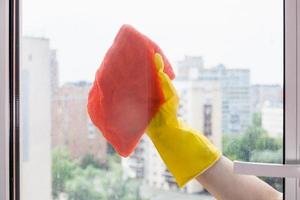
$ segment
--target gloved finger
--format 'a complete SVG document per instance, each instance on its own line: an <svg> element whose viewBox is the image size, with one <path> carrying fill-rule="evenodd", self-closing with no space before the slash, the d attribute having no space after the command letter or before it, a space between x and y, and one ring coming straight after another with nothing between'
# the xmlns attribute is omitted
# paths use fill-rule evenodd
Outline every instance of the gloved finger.
<svg viewBox="0 0 300 200"><path fill-rule="evenodd" d="M154 61L157 69L158 70L158 74L161 86L162 86L162 88L165 100L167 102L171 100L177 101L178 103L178 96L176 90L167 74L163 71L164 69L164 64L162 56L158 53L155 53Z"/></svg>

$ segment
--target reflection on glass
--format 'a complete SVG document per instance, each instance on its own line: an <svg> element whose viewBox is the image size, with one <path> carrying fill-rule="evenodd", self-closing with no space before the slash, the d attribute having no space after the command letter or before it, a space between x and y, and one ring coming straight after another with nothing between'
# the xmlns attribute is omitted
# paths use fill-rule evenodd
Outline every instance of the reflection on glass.
<svg viewBox="0 0 300 200"><path fill-rule="evenodd" d="M282 2L278 0L250 1L238 2L233 0L225 1L217 0L209 1L166 1L162 2L118 1L105 2L93 1L86 3L81 1L63 2L57 0L41 2L30 0L24 0L23 24L21 80L22 138L22 177L21 198L25 200L55 200L94 200L183 199L214 199L196 182L191 182L182 189L178 188L174 179L161 160L151 141L145 136L129 158L120 158L90 121L86 109L88 91L94 78L94 74L119 27L124 23L129 23L155 40L163 49L166 55L170 58L177 75L174 84L180 96L179 117L204 134L230 159L248 161L278 163L282 163L283 111L282 18ZM282 178L261 178L279 190L282 191Z"/></svg>

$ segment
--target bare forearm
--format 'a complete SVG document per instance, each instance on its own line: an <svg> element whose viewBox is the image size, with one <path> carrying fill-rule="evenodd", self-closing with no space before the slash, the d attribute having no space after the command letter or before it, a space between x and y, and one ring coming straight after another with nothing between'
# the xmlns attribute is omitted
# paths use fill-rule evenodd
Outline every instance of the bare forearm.
<svg viewBox="0 0 300 200"><path fill-rule="evenodd" d="M230 160L223 156L215 165L210 168L205 172L197 177L197 180L213 195L219 200L251 200L255 199L258 200L282 200L282 195L277 191L267 184L258 178L254 176L244 175L238 175L233 173L233 164Z"/></svg>

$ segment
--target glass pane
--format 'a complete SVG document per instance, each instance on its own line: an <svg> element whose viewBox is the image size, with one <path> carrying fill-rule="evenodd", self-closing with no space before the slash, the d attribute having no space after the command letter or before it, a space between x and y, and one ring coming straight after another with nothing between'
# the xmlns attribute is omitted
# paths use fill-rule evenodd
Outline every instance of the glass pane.
<svg viewBox="0 0 300 200"><path fill-rule="evenodd" d="M148 199L214 199L199 183L192 181L180 190L172 176L166 168L148 136L144 136L130 158L121 158L107 142L88 117L86 107L88 94L95 73L121 25L130 24L155 41L163 50L176 72L174 83L180 97L178 116L192 127L204 134L230 159L248 161L278 163L282 163L283 151L283 6L282 0L254 0L248 1L224 0L199 1L195 0L181 1L136 0L126 1L117 0L105 1L90 0L85 2L81 1L70 1L48 0L41 1L23 0L22 25L21 107L22 160L21 195L22 200L58 199L75 200L114 199L121 200ZM282 178L261 178L278 190L282 192Z"/></svg>

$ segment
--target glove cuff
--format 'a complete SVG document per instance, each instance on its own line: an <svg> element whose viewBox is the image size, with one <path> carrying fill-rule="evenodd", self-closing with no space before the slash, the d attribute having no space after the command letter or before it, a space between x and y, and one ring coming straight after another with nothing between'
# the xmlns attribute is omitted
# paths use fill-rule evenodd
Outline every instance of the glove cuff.
<svg viewBox="0 0 300 200"><path fill-rule="evenodd" d="M181 123L179 127L170 127L166 126L155 129L148 129L148 135L151 139L168 169L173 175L177 182L178 186L182 188L187 182L203 173L217 162L220 158L222 154L204 135L198 133L194 130Z"/></svg>

